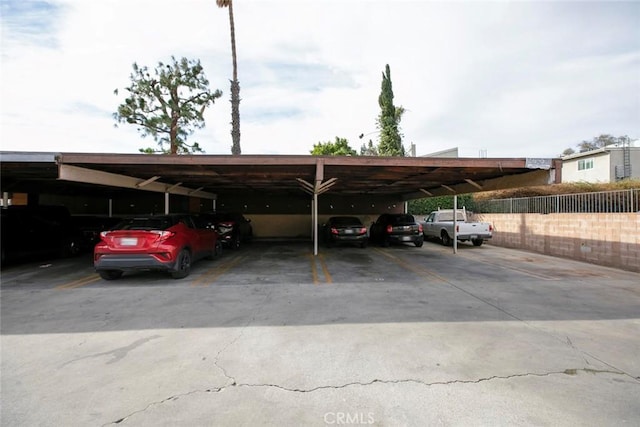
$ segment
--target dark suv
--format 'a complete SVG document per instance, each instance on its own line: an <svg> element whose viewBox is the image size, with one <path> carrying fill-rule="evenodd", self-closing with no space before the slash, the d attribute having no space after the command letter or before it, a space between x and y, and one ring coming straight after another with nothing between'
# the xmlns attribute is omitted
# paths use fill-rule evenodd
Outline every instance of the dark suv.
<svg viewBox="0 0 640 427"><path fill-rule="evenodd" d="M238 212L222 213L219 212L215 213L199 213L200 220L210 225L214 226L219 235L223 245L234 250L240 248L241 244L251 241L253 235L253 231L251 221Z"/></svg>
<svg viewBox="0 0 640 427"><path fill-rule="evenodd" d="M408 214L381 214L378 218L370 227L370 240L383 246L388 246L392 243L412 243L417 247L423 246L424 237L422 225L418 223L412 215Z"/></svg>

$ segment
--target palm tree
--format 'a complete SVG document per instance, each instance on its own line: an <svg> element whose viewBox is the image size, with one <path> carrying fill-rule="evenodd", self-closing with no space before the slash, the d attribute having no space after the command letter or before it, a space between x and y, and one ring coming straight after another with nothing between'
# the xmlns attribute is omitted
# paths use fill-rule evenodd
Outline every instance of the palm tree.
<svg viewBox="0 0 640 427"><path fill-rule="evenodd" d="M240 97L239 99L240 86L237 77L237 63L235 39L235 32L232 3L232 0L216 0L217 6L221 8L228 7L229 11L231 41L233 70L233 78L230 89L231 93L232 119L232 128L231 132L233 145L232 144L231 150L233 155L237 155L241 154L240 141L240 124L239 109Z"/></svg>

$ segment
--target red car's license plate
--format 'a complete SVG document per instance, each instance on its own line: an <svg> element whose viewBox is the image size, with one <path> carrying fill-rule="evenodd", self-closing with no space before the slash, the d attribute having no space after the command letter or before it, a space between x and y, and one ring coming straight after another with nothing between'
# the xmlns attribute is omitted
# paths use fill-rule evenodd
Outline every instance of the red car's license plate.
<svg viewBox="0 0 640 427"><path fill-rule="evenodd" d="M137 238L133 238L125 237L120 239L120 244L123 246L134 246L138 244Z"/></svg>

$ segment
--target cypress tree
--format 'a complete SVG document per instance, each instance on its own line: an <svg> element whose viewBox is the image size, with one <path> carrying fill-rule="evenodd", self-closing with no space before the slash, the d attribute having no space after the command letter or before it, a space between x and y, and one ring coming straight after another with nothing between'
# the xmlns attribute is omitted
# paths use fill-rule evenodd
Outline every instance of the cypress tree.
<svg viewBox="0 0 640 427"><path fill-rule="evenodd" d="M394 96L393 91L389 65L387 64L382 76L381 92L378 100L381 110L378 120L378 128L380 132L380 140L378 150L379 156L405 156L405 150L402 143L402 135L399 129L399 123L401 116L393 103Z"/></svg>

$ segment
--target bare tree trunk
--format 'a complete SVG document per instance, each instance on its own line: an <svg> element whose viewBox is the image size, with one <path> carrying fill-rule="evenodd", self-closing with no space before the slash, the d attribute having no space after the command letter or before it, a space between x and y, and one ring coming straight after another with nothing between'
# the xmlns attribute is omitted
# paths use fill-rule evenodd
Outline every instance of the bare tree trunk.
<svg viewBox="0 0 640 427"><path fill-rule="evenodd" d="M236 80L231 82L231 96L232 118L232 128L231 132L233 144L232 147L232 155L241 155L240 138L240 125L239 106L240 100L239 95L240 87L239 82Z"/></svg>
<svg viewBox="0 0 640 427"><path fill-rule="evenodd" d="M178 127L179 113L177 109L177 100L178 98L177 87L173 87L171 91L172 103L174 104L171 108L171 116L170 139L170 154L177 154L178 150L178 140L177 142Z"/></svg>
<svg viewBox="0 0 640 427"><path fill-rule="evenodd" d="M229 0L229 10L230 28L232 49L233 79L231 82L231 95L232 117L232 128L231 132L232 138L232 148L231 150L233 155L241 155L240 138L240 119L239 110L240 96L239 98L240 87L237 76L237 62L235 38L235 28L233 14L233 2Z"/></svg>

